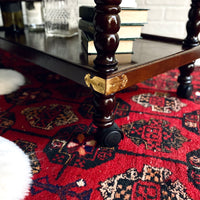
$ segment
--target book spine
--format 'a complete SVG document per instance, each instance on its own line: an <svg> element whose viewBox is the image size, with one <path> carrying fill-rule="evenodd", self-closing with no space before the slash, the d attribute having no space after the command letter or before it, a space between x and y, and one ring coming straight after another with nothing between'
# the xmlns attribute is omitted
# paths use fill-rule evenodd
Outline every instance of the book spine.
<svg viewBox="0 0 200 200"><path fill-rule="evenodd" d="M80 17L84 20L92 22L94 17L94 12L95 14L94 10L94 7L88 6L81 6L79 9L79 17Z"/></svg>
<svg viewBox="0 0 200 200"><path fill-rule="evenodd" d="M97 53L94 47L93 37L82 31L81 32L81 40L82 46L87 53L90 54L95 54ZM119 49L116 50L116 53L119 54L132 54L133 52L133 46L130 51L130 48L128 51L124 49L125 50L120 49L119 47L120 47L120 43L123 41L127 41L126 40L132 43L132 45L134 40L135 42L135 39L127 40L126 38L125 40L123 39L119 41L119 45L118 47ZM89 50L88 44L91 43L93 44L89 46L92 47L92 51L91 49Z"/></svg>
<svg viewBox="0 0 200 200"><path fill-rule="evenodd" d="M119 25L124 26L144 26L144 23L122 23Z"/></svg>
<svg viewBox="0 0 200 200"><path fill-rule="evenodd" d="M82 46L87 53L89 53L88 50L88 43L90 40L82 30L81 33L81 42Z"/></svg>
<svg viewBox="0 0 200 200"><path fill-rule="evenodd" d="M95 31L93 23L82 19L79 20L79 25L78 25L80 30L81 30L92 35L93 35ZM141 23L123 23L122 22L121 27L132 26L141 26L141 27L145 25ZM125 38L130 40L130 39L134 37L129 37L131 38ZM141 37L136 37L139 38ZM120 31L119 32L120 34Z"/></svg>
<svg viewBox="0 0 200 200"><path fill-rule="evenodd" d="M91 6L81 6L79 9L79 17L83 19L84 20L92 22L94 17L95 12L95 8ZM123 12L123 9L125 11L129 10L127 11L146 11L147 13L148 9L136 8L128 7L130 8L126 7L121 7L121 12ZM147 23L146 21L143 23Z"/></svg>
<svg viewBox="0 0 200 200"><path fill-rule="evenodd" d="M83 31L93 35L95 31L93 23L82 19L79 20L79 26L78 24L79 28L80 29Z"/></svg>

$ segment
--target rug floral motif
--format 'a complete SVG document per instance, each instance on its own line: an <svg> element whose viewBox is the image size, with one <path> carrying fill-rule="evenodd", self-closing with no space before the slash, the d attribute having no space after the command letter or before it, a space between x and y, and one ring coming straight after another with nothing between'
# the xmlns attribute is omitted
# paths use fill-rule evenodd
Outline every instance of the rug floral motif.
<svg viewBox="0 0 200 200"><path fill-rule="evenodd" d="M0 135L13 141L29 156L31 162L33 177L33 182L29 194L25 200L153 200L200 200L200 194L200 93L200 82L199 75L200 69L196 68L193 74L194 91L189 100L178 98L176 94L178 70L173 70L126 89L116 94L115 121L124 133L124 138L120 143L118 147L112 148L98 147L95 138L96 127L92 124L92 116L95 111L92 102L92 91L54 73L12 55L0 49L0 63L2 67L16 70L23 74L27 82L17 91L5 96L0 96Z"/></svg>

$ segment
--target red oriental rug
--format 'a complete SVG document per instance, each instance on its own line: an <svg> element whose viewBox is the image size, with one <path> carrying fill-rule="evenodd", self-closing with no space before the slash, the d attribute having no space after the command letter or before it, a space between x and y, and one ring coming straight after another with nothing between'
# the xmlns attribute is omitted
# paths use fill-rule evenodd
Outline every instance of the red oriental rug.
<svg viewBox="0 0 200 200"><path fill-rule="evenodd" d="M194 92L190 99L179 99L176 94L178 70L173 70L138 84L121 92L117 93L117 104L115 110L116 122L123 131L125 136L117 148L98 148L94 139L95 127L92 122L93 107L91 101L92 95L90 90L62 77L33 64L17 58L4 51L0 50L0 68L15 69L24 75L27 83L14 93L0 97L0 135L13 141L28 154L32 162L33 182L30 193L26 200L200 200L200 68L196 68L193 76Z"/></svg>

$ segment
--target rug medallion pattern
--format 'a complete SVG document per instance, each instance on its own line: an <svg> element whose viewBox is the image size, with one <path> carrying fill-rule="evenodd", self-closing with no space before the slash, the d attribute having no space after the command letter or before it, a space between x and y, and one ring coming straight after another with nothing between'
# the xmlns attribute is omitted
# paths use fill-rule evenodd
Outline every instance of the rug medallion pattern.
<svg viewBox="0 0 200 200"><path fill-rule="evenodd" d="M190 99L179 99L176 94L178 70L173 70L126 89L116 94L115 121L124 133L124 138L120 143L118 147L112 148L98 147L94 136L96 129L92 122L92 116L95 111L92 102L92 91L56 74L55 74L0 50L0 63L2 68L11 68L22 73L26 79L26 84L17 91L5 96L0 96L0 135L13 141L29 156L31 162L33 177L33 183L30 189L30 193L25 200L132 200L200 200L200 194L200 113L200 80L199 76L200 68L196 68L193 74L194 91Z"/></svg>

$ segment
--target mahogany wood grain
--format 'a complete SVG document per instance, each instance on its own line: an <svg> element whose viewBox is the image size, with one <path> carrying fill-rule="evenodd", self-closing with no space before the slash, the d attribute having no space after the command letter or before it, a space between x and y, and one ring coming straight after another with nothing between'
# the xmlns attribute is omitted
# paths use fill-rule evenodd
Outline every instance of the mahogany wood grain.
<svg viewBox="0 0 200 200"><path fill-rule="evenodd" d="M95 0L96 5L94 21L95 31L94 40L97 51L94 62L88 63L88 56L83 52L81 44L80 37L76 36L72 38L46 38L44 33L30 33L25 30L24 35L7 35L2 31L0 31L0 48L10 52L22 58L32 62L85 86L85 77L88 73L92 77L97 76L106 80L125 75L127 79L125 88L129 87L171 69L180 67L180 74L178 81L180 84L178 94L183 97L188 96L192 88L191 80L191 74L194 69L194 61L200 57L200 48L198 38L198 34L200 30L200 0L192 0L187 25L187 36L183 44L178 40L146 35L143 39L139 39L134 42L134 53L131 61L121 60L116 60L115 52L119 43L118 32L120 25L119 13L121 0ZM114 122L113 109L115 105L115 94L106 95L98 93L94 91L94 106L96 110L94 117L94 124L102 131L105 138L108 133L102 129L106 129L109 133L113 127L114 131L109 138L113 139L118 131ZM116 141L120 141L121 132L117 137ZM123 88L119 88L116 92Z"/></svg>
<svg viewBox="0 0 200 200"><path fill-rule="evenodd" d="M88 73L93 76L97 76L105 78L111 78L123 74L127 74L128 80L126 87L128 87L171 69L179 67L190 63L200 57L200 47L198 46L187 50L183 49L180 40L174 40L170 43L167 39L154 36L154 39L145 39L136 40L134 44L134 49L133 62L128 61L127 63L121 64L119 59L118 69L110 74L106 75L94 69L92 65L88 65L87 60L81 48L80 38L77 36L71 39L55 38L46 38L44 33L30 33L25 30L25 34L19 37L6 37L4 32L0 30L0 47L22 58L32 62L61 75L65 77L73 80L80 84L85 85L84 77ZM160 39L164 39L164 41L160 41ZM150 50L154 48L154 51Z"/></svg>
<svg viewBox="0 0 200 200"><path fill-rule="evenodd" d="M187 32L187 36L183 42L183 48L188 49L197 46L199 46L199 42L198 37L200 30L200 0L192 0L191 8L190 9L188 15L188 21L186 27ZM179 85L177 89L177 93L179 97L186 98L190 98L190 97L192 94L193 88L192 81L192 77L191 75L194 70L195 66L194 65L194 61L184 65L179 68L180 72L180 76L178 78Z"/></svg>
<svg viewBox="0 0 200 200"><path fill-rule="evenodd" d="M94 61L95 66L93 67L101 73L105 75L109 74L117 70L118 62L115 57L115 53L119 44L119 37L117 33L120 28L120 18L118 14L121 11L120 6L121 0L114 0L116 1L108 0L95 0L96 5L95 8L95 13L93 23L95 28L94 39L94 43L97 53L97 55ZM114 115L113 111L116 103L115 94L103 95L94 91L93 105L95 109L95 113L93 117L93 122L98 128L97 134L101 136L99 140L104 144L107 142L101 140L101 137L104 137L104 130L109 128L113 126L114 122ZM111 134L112 130L105 134L109 137L106 138L111 138L111 144L117 137L118 143L121 139L121 133L116 135ZM110 143L110 139L108 139L108 144Z"/></svg>
<svg viewBox="0 0 200 200"><path fill-rule="evenodd" d="M187 24L186 23L187 36L184 41L183 46L187 48L190 47L198 46L199 44L198 36L200 31L200 0L192 0L191 7L188 14L188 19L189 17Z"/></svg>
<svg viewBox="0 0 200 200"><path fill-rule="evenodd" d="M120 27L120 18L118 14L121 10L119 5L121 2L121 0L109 1L111 0L95 0L96 5L95 9L95 13L93 23L95 28L94 41L95 46L97 51L97 57L94 59L95 67L98 71L105 73L109 73L114 71L117 70L117 66L118 62L115 58L115 52L118 46L119 42L119 37L117 33L119 31Z"/></svg>
<svg viewBox="0 0 200 200"><path fill-rule="evenodd" d="M94 119L94 123L97 127L102 128L106 128L112 126L114 122L114 116L113 111L116 103L116 99L114 94L108 95L103 95L99 93L95 92L94 93L93 104L95 108L96 112L95 112L93 117Z"/></svg>

